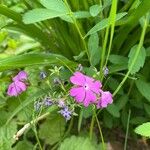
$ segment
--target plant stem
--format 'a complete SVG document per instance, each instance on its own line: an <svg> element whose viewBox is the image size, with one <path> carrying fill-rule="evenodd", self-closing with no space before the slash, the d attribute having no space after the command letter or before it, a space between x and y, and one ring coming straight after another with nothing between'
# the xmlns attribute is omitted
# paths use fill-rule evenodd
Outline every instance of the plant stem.
<svg viewBox="0 0 150 150"><path fill-rule="evenodd" d="M99 131L101 137L103 150L106 150L105 145L105 144L102 132L101 128L97 115L95 111L94 112L94 113L97 123Z"/></svg>
<svg viewBox="0 0 150 150"><path fill-rule="evenodd" d="M146 31L148 24L148 17L146 17L143 28L141 35L139 44L137 48L136 53L131 64L131 66L130 66L128 71L123 79L115 91L114 91L113 95L114 97L123 85L127 79L129 75L132 70L132 69L134 66L138 57L139 53L144 41L144 36L145 38Z"/></svg>
<svg viewBox="0 0 150 150"><path fill-rule="evenodd" d="M89 135L90 140L92 140L93 132L94 125L95 119L95 117L93 113L92 118L90 126L90 130Z"/></svg>
<svg viewBox="0 0 150 150"><path fill-rule="evenodd" d="M130 118L131 114L131 110L129 110L128 118L127 123L126 136L125 137L124 150L128 149L127 148L127 141L128 137L129 125Z"/></svg>

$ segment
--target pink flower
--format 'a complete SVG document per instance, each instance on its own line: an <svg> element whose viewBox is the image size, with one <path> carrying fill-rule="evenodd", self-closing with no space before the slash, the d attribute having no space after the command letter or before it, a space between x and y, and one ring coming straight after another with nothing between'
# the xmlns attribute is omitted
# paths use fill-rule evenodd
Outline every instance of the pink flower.
<svg viewBox="0 0 150 150"><path fill-rule="evenodd" d="M16 81L13 82L9 85L7 93L9 96L16 96L20 94L27 89L27 87L25 83L21 82L16 80Z"/></svg>
<svg viewBox="0 0 150 150"><path fill-rule="evenodd" d="M12 80L14 81L19 80L17 81L22 81L27 80L27 73L25 71L20 71Z"/></svg>
<svg viewBox="0 0 150 150"><path fill-rule="evenodd" d="M9 85L7 93L9 96L16 96L20 94L25 91L26 91L27 87L25 83L24 82L26 79L27 81L27 73L24 71L20 71L12 80L14 81Z"/></svg>
<svg viewBox="0 0 150 150"><path fill-rule="evenodd" d="M95 103L97 99L96 94L99 94L100 90L100 89L102 86L101 82L97 81L96 81L92 78L85 75L79 72L75 72L74 74L75 75L71 77L70 80L74 85L75 83L75 85L70 91L70 95L75 98L75 100L79 103L83 103L86 108L89 104L94 103Z"/></svg>
<svg viewBox="0 0 150 150"><path fill-rule="evenodd" d="M97 104L97 108L106 108L108 104L111 104L113 102L112 95L109 91L102 91L101 89L101 96Z"/></svg>

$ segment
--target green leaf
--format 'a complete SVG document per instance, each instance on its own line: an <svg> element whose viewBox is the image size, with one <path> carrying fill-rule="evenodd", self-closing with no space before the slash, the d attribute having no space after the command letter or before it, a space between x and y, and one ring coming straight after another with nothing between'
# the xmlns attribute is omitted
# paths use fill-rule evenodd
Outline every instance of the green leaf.
<svg viewBox="0 0 150 150"><path fill-rule="evenodd" d="M66 15L66 13L59 12L54 10L52 10L41 8L36 8L38 9L34 9L30 11L28 11L28 12L24 14L23 18L23 22L26 24L29 24L39 22L45 20L54 18L64 16L62 15Z"/></svg>
<svg viewBox="0 0 150 150"><path fill-rule="evenodd" d="M63 143L61 143L60 148L59 146L58 150L68 150L66 149L73 150L96 150L96 149L95 145L91 142L89 138L81 137L72 136L70 137L65 139Z"/></svg>
<svg viewBox="0 0 150 150"><path fill-rule="evenodd" d="M61 0L40 0L40 2L45 8L59 12L65 13L69 11L68 10L65 5L63 1Z"/></svg>
<svg viewBox="0 0 150 150"><path fill-rule="evenodd" d="M113 126L113 118L111 114L106 111L104 111L104 118L103 119L105 126L111 129Z"/></svg>
<svg viewBox="0 0 150 150"><path fill-rule="evenodd" d="M150 137L150 122L146 122L148 123L144 123L136 128L135 131L136 133L146 137Z"/></svg>
<svg viewBox="0 0 150 150"><path fill-rule="evenodd" d="M74 14L74 15L76 19L88 18L91 17L90 13L87 11L77 11L72 13Z"/></svg>
<svg viewBox="0 0 150 150"><path fill-rule="evenodd" d="M149 95L150 91L150 83L148 83L145 81L141 79L140 79L136 81L136 85L140 93L150 102L150 93Z"/></svg>
<svg viewBox="0 0 150 150"><path fill-rule="evenodd" d="M110 19L106 18L102 20L98 23L91 29L90 29L86 35L84 36L87 37L89 35L93 34L105 28L109 25L109 20ZM127 14L128 13L124 12L122 13L118 13L116 16L116 21L118 21L119 20Z"/></svg>
<svg viewBox="0 0 150 150"><path fill-rule="evenodd" d="M25 141L21 141L11 150L33 150L34 148L34 147L30 142L23 140Z"/></svg>
<svg viewBox="0 0 150 150"><path fill-rule="evenodd" d="M60 141L64 133L65 129L65 125L66 123L64 118L56 112L56 115L54 115L49 118L42 124L41 125L39 130L39 134L40 138L44 139L46 143L52 145L59 141L59 139Z"/></svg>
<svg viewBox="0 0 150 150"><path fill-rule="evenodd" d="M150 116L150 105L149 105L145 103L144 104L144 108L147 114Z"/></svg>
<svg viewBox="0 0 150 150"><path fill-rule="evenodd" d="M14 56L0 60L0 71L11 69L15 69L17 68L30 66L37 65L45 65L56 64L60 64L64 63L70 66L71 64L71 66L75 64L75 63L70 61L66 58L60 55L54 54L47 54L39 53L37 54L26 54L22 55Z"/></svg>
<svg viewBox="0 0 150 150"><path fill-rule="evenodd" d="M0 139L0 149L3 150L10 150L12 145L15 141L13 138L13 137L17 131L17 126L15 122L10 122L9 124L4 126L0 128L0 136L1 134Z"/></svg>
<svg viewBox="0 0 150 150"><path fill-rule="evenodd" d="M130 120L130 124L137 125L137 124L141 124L147 121L148 121L148 119L144 117L142 117L138 116L140 117L135 117Z"/></svg>
<svg viewBox="0 0 150 150"><path fill-rule="evenodd" d="M100 60L100 56L99 43L99 38L97 33L93 34L92 34L89 39L88 44L88 48L90 56L90 61L93 66L97 65L98 64Z"/></svg>
<svg viewBox="0 0 150 150"><path fill-rule="evenodd" d="M91 6L90 8L90 12L91 16L95 17L96 16L99 14L102 9L102 6L96 4L96 5Z"/></svg>
<svg viewBox="0 0 150 150"><path fill-rule="evenodd" d="M116 105L119 110L120 110L125 106L128 101L128 96L126 95L121 96L118 100L117 99Z"/></svg>
<svg viewBox="0 0 150 150"><path fill-rule="evenodd" d="M90 118L88 117L92 116L93 111L93 107L94 106L90 105L87 107L83 107L83 117L86 118Z"/></svg>
<svg viewBox="0 0 150 150"><path fill-rule="evenodd" d="M128 58L125 57L120 55L113 55L113 54L109 56L109 61L114 64L126 64L128 62Z"/></svg>
<svg viewBox="0 0 150 150"><path fill-rule="evenodd" d="M106 109L111 115L117 118L121 117L120 116L120 113L118 107L114 104L110 104L112 105L109 105Z"/></svg>
<svg viewBox="0 0 150 150"><path fill-rule="evenodd" d="M146 52L144 47L142 47L140 51L136 61L132 69L131 74L134 74L140 70L140 67L141 69L144 65L146 56ZM134 59L135 54L138 47L138 45L136 45L131 48L128 58L129 56L128 69L129 69Z"/></svg>

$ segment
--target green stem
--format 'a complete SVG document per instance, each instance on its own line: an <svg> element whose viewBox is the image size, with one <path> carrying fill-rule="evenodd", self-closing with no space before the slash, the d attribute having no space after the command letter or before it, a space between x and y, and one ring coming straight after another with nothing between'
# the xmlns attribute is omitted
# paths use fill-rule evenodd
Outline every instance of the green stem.
<svg viewBox="0 0 150 150"><path fill-rule="evenodd" d="M92 140L93 132L94 125L95 119L94 113L93 113L91 122L90 126L90 130L89 134L90 140Z"/></svg>
<svg viewBox="0 0 150 150"><path fill-rule="evenodd" d="M123 85L127 79L135 64L137 59L140 52L140 50L143 44L145 35L146 34L146 30L148 25L148 17L146 17L143 28L142 33L141 35L139 44L137 48L136 53L131 64L131 66L130 66L128 71L123 79L115 91L114 91L113 95L114 97Z"/></svg>
<svg viewBox="0 0 150 150"><path fill-rule="evenodd" d="M101 128L97 115L95 111L94 112L94 113L98 127L99 131L101 137L103 150L106 150L105 145L105 144L102 132Z"/></svg>
<svg viewBox="0 0 150 150"><path fill-rule="evenodd" d="M127 148L127 142L129 129L129 123L131 114L131 110L129 110L128 118L127 123L126 136L125 137L124 150L128 149Z"/></svg>

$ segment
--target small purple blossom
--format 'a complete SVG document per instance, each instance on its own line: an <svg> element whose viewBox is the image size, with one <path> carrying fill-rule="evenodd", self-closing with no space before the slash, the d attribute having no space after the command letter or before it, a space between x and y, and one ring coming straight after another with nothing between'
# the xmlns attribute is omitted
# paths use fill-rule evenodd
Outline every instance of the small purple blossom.
<svg viewBox="0 0 150 150"><path fill-rule="evenodd" d="M99 94L100 90L100 89L102 86L102 85L100 81L96 81L92 78L85 75L79 72L75 72L74 74L75 75L71 77L70 80L75 86L70 90L70 95L75 98L75 100L79 103L83 103L86 108L89 104L94 103L95 103L97 99L96 95Z"/></svg>
<svg viewBox="0 0 150 150"><path fill-rule="evenodd" d="M58 107L62 107L61 108L65 107L65 103L63 99L60 99L58 102Z"/></svg>
<svg viewBox="0 0 150 150"><path fill-rule="evenodd" d="M103 73L105 77L109 74L109 69L106 67L103 68Z"/></svg>
<svg viewBox="0 0 150 150"><path fill-rule="evenodd" d="M16 81L23 81L27 80L27 73L25 71L21 71L11 80Z"/></svg>
<svg viewBox="0 0 150 150"><path fill-rule="evenodd" d="M12 79L13 81L8 87L7 94L10 96L17 96L23 92L26 91L27 87L27 86L24 82L26 79L27 81L27 73L25 71L21 71Z"/></svg>
<svg viewBox="0 0 150 150"><path fill-rule="evenodd" d="M51 99L47 97L44 101L43 104L47 107L51 106L52 104L53 106L53 103Z"/></svg>
<svg viewBox="0 0 150 150"><path fill-rule="evenodd" d="M42 71L40 73L40 79L45 79L47 76L46 72Z"/></svg>
<svg viewBox="0 0 150 150"><path fill-rule="evenodd" d="M102 91L101 89L101 95L100 99L99 99L97 104L97 108L106 108L108 104L112 104L113 100L112 98L112 94L108 91Z"/></svg>
<svg viewBox="0 0 150 150"><path fill-rule="evenodd" d="M34 109L35 111L39 111L42 106L42 103L38 101L35 101L34 104Z"/></svg>
<svg viewBox="0 0 150 150"><path fill-rule="evenodd" d="M67 106L65 107L58 112L67 120L65 121L67 121L71 119L72 112L71 112Z"/></svg>

